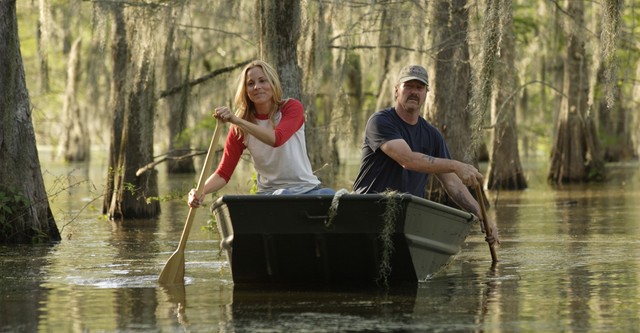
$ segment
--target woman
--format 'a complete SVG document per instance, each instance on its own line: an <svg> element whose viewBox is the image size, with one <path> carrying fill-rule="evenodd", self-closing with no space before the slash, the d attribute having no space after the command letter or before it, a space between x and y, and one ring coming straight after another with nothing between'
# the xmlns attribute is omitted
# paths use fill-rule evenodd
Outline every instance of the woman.
<svg viewBox="0 0 640 333"><path fill-rule="evenodd" d="M257 194L334 194L334 190L320 187L320 181L312 172L311 165L307 155L304 130L304 109L300 101L290 98L283 100L280 81L274 68L264 61L256 60L247 65L242 71L235 98L237 114L232 113L228 107L222 106L215 109L214 117L220 121L232 123L225 145L223 157L216 171L206 180L202 196L195 198L195 188L189 192L188 203L190 207L198 207L206 194L216 192L226 185L231 177L244 150L248 149L252 157L257 175Z"/></svg>

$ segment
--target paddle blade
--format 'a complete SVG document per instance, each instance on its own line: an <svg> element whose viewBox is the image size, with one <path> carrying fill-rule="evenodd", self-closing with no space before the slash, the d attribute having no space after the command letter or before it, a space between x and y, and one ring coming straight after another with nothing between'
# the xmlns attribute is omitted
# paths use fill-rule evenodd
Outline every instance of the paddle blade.
<svg viewBox="0 0 640 333"><path fill-rule="evenodd" d="M168 260L159 276L158 282L165 285L182 283L183 285L184 281L185 263L184 252L179 250L173 253L173 254Z"/></svg>

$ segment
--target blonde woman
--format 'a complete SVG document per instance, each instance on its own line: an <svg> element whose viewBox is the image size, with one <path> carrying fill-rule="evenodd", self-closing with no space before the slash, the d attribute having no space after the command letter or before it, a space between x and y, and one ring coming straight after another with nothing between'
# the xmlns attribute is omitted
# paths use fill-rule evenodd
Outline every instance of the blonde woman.
<svg viewBox="0 0 640 333"><path fill-rule="evenodd" d="M205 182L203 195L196 198L194 188L189 193L188 203L190 207L199 207L205 195L220 190L228 183L244 150L248 149L253 161L257 176L257 194L332 194L336 192L329 188L322 188L319 180L313 173L307 153L304 130L304 108L300 101L292 98L282 100L282 89L278 75L274 68L264 61L256 60L247 65L242 71L235 97L235 105L238 111L234 114L227 106L216 107L214 117L220 121L232 123L226 140L223 156L217 169Z"/></svg>

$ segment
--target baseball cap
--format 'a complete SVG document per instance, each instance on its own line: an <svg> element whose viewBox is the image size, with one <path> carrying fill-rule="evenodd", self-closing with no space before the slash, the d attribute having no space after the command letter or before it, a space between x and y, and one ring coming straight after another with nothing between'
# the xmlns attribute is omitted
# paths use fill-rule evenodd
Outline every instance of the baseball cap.
<svg viewBox="0 0 640 333"><path fill-rule="evenodd" d="M418 80L424 83L424 84L428 84L428 74L427 70L423 67L419 65L409 65L404 67L400 70L399 75L398 83L406 82L412 80Z"/></svg>

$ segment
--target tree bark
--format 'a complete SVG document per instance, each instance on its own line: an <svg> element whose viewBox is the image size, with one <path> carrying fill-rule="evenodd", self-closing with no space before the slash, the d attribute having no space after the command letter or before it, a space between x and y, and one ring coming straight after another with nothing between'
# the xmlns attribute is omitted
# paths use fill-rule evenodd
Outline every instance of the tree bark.
<svg viewBox="0 0 640 333"><path fill-rule="evenodd" d="M616 54L620 30L620 20L622 0L605 0L602 5L601 20L599 25L601 50L599 62L599 66L595 88L595 99L594 103L597 107L598 115L598 132L603 140L603 150L604 160L610 162L626 160L637 158L631 127L633 123L633 118L627 107L622 104L621 87L618 83L618 62Z"/></svg>
<svg viewBox="0 0 640 333"><path fill-rule="evenodd" d="M470 163L474 161L465 160L469 146L470 128L470 115L467 111L470 97L470 85L471 71L469 63L468 30L468 13L466 0L454 0L450 1L432 1L432 10L433 34L432 47L437 50L435 57L435 73L430 82L430 93L432 103L427 105L424 116L443 133L453 159L460 160ZM427 186L427 199L453 205L445 191L435 177L430 177L430 182Z"/></svg>
<svg viewBox="0 0 640 333"><path fill-rule="evenodd" d="M188 82L191 63L190 58L191 52L189 52L189 59L185 67L186 74L182 76L181 71L179 52L175 45L177 39L175 34L176 18L176 10L171 5L167 9L167 41L164 51L164 64L165 86L170 87L179 82L185 83L181 93L173 95L167 96L168 111L169 147L168 157L178 157L189 153L190 142L184 135L184 131L186 127L188 99L190 88L186 83ZM190 173L195 173L195 168L193 158L189 158L180 159L169 159L167 163L167 170L169 174Z"/></svg>
<svg viewBox="0 0 640 333"><path fill-rule="evenodd" d="M396 72L389 76L392 59L395 53L394 48L384 47L380 47L377 51L378 58L377 61L378 65L377 76L379 79L376 89L377 97L375 110L381 110L389 105L394 105L394 97L391 93L395 84ZM400 34L395 34L393 30L394 15L389 12L393 11L389 8L391 0L381 0L380 5L381 9L379 26L380 32L378 36L378 45L393 45L395 40ZM402 67L409 64L403 64L399 67Z"/></svg>
<svg viewBox="0 0 640 333"><path fill-rule="evenodd" d="M295 98L299 100L303 100L302 84L302 72L298 64L297 45L300 35L300 10L301 12L300 0L257 0L258 7L257 10L260 34L259 43L259 53L261 58L275 67L279 74L282 86L284 98L289 97ZM309 124L312 127L316 124Z"/></svg>
<svg viewBox="0 0 640 333"><path fill-rule="evenodd" d="M548 176L549 181L556 184L575 182L582 182L602 179L604 175L604 162L602 158L593 120L588 112L588 100L589 86L588 63L586 56L585 43L579 30L583 26L584 18L584 5L582 1L569 1L567 11L572 20L568 34L568 45L565 59L563 93L556 139L553 148L550 170Z"/></svg>
<svg viewBox="0 0 640 333"><path fill-rule="evenodd" d="M488 167L486 185L487 189L506 189L515 190L527 188L527 184L521 164L519 155L517 131L515 119L516 107L517 78L513 70L515 66L515 38L513 29L512 6L512 0L501 0L497 2L498 8L498 14L496 18L501 21L502 43L498 46L500 51L497 60L491 109L491 116L493 127L491 134L491 156Z"/></svg>
<svg viewBox="0 0 640 333"><path fill-rule="evenodd" d="M50 19L49 4L47 0L39 0L39 15L36 38L37 36L37 49L39 68L39 83L40 93L45 94L50 92L49 82L48 49L49 31L50 27L49 20Z"/></svg>
<svg viewBox="0 0 640 333"><path fill-rule="evenodd" d="M30 99L25 80L25 76L19 42L15 0L0 0L0 93L0 154L0 243L26 243L56 241L61 239L60 234L51 211L41 172L31 115Z"/></svg>
<svg viewBox="0 0 640 333"><path fill-rule="evenodd" d="M260 35L259 42L259 53L261 58L274 66L279 74L283 92L283 98L292 97L302 101L305 106L305 133L309 158L313 168L317 170L323 165L326 159L322 147L326 146L322 139L318 115L311 99L302 92L302 71L298 63L298 54L297 50L301 27L300 16L301 11L300 0L257 0L257 12L258 18Z"/></svg>
<svg viewBox="0 0 640 333"><path fill-rule="evenodd" d="M112 116L111 137L109 151L109 158L107 179L105 187L103 209L103 214L109 214L114 191L114 182L116 175L122 171L117 169L120 164L118 160L122 137L124 117L126 90L126 81L129 58L129 49L126 39L126 27L123 10L122 6L113 5L111 9L113 19L112 42L111 49L112 69L112 73L109 104Z"/></svg>
<svg viewBox="0 0 640 333"><path fill-rule="evenodd" d="M147 218L157 216L160 212L160 204L157 199L158 195L157 170L146 172L138 176L136 173L139 167L143 166L153 160L153 137L155 102L154 90L155 86L155 80L152 62L148 50L144 50L139 56L138 62L135 67L136 74L125 112L125 119L118 159L118 172L114 174L114 189L109 211L109 219L118 219Z"/></svg>
<svg viewBox="0 0 640 333"><path fill-rule="evenodd" d="M68 162L79 162L88 160L90 156L90 137L87 128L87 119L85 110L81 109L76 97L76 91L77 85L80 80L80 50L81 40L79 37L73 44L69 56L67 75L67 84L64 97L63 112L64 129L59 148L59 155L63 156L64 160Z"/></svg>
<svg viewBox="0 0 640 333"><path fill-rule="evenodd" d="M316 175L325 183L334 184L339 164L336 131L337 123L333 120L337 113L333 112L339 103L335 97L338 93L339 85L326 85L334 73L332 65L334 62L332 52L326 47L328 43L327 39L331 34L331 24L325 20L330 16L327 12L331 10L331 5L321 2L310 4L306 9L306 15L313 14L306 19L302 30L304 36L311 36L301 42L307 52L301 51L300 59L304 70L303 81L304 90L303 95L303 101L307 117L305 131L307 142L308 154ZM317 96L318 89L323 89L328 93ZM339 83L342 78L335 78Z"/></svg>
<svg viewBox="0 0 640 333"><path fill-rule="evenodd" d="M108 212L109 218L113 220L118 219L148 218L157 216L160 212L160 204L158 200L158 194L157 171L146 172L138 176L136 173L139 168L153 161L153 140L155 105L156 107L154 60L150 40L150 27L134 30L133 25L139 18L132 14L132 18L125 21L131 32L131 39L127 41L129 45L134 45L131 49L134 62L130 68L132 80L131 87L127 89L127 98L124 110L124 120L117 159L116 171L113 175L113 190Z"/></svg>

